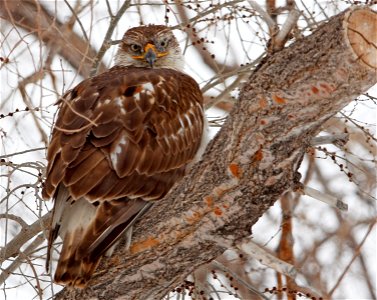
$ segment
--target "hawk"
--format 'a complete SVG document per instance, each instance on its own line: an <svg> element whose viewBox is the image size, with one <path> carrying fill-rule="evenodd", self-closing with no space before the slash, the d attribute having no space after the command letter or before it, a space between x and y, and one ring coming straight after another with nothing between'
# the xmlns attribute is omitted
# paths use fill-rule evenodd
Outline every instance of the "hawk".
<svg viewBox="0 0 377 300"><path fill-rule="evenodd" d="M184 61L177 41L169 27L159 25L149 25L132 28L125 33L115 57L115 66L103 73L83 81L61 98L59 111L48 148L46 178L42 193L45 199L54 198L53 216L48 238L47 270L53 243L58 235L63 239L63 244L54 278L56 283L76 287L85 287L101 258L125 232L129 232L133 223L154 201L163 198L175 183L183 177L189 164L199 159L206 145L206 133L202 94L196 81L183 72Z"/></svg>

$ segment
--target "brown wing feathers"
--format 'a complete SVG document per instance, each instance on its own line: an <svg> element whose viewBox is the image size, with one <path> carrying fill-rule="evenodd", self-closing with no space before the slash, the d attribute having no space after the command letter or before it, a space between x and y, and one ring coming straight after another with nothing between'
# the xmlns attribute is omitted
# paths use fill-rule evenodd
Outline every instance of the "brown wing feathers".
<svg viewBox="0 0 377 300"><path fill-rule="evenodd" d="M160 173L185 165L190 157L190 149L196 150L200 142L203 119L193 117L197 115L202 116L201 109L201 95L196 85L191 78L175 71L164 69L157 70L139 69L134 70L130 68L115 67L106 74L83 82L75 92L76 98L71 99L68 105L64 103L53 134L48 158L50 162L48 171L53 172L52 165L59 164L65 170L64 174L57 172L55 180L49 180L49 172L44 195L48 197L53 195L58 183L64 181L68 187L77 184L76 176L71 180L71 173L75 173L78 168L80 173L93 171L94 164L106 159L110 166L103 164L105 168L112 167L120 178L130 175L136 169L138 173L132 175ZM174 88L175 83L180 85L182 79L191 82L191 91L197 92L192 94L182 89L187 95L178 95ZM125 98L124 93L130 95L130 86L137 86L141 91ZM154 82L154 91L142 90L144 86L150 87ZM90 122L82 117L92 120L93 125L89 127ZM83 193L73 194L74 199ZM112 85L117 90L117 94L111 89ZM119 76L122 80L121 87L117 87L120 81ZM179 101L179 107L171 100ZM183 78L176 77L174 73L178 73ZM77 91L84 90L83 96ZM179 117L171 118L172 114ZM116 75L117 79L110 79Z"/></svg>
<svg viewBox="0 0 377 300"><path fill-rule="evenodd" d="M60 110L53 133L48 153L47 177L43 193L44 198L55 197L55 202L67 203L84 201L92 206L87 200L100 204L83 217L81 223L72 218L71 223L65 224L63 246L56 273L56 280L62 283L73 285L83 285L89 279L97 264L100 257L128 227L139 211L146 206L145 200L155 200L163 197L177 180L183 176L185 167L194 157L201 141L203 126L202 97L196 82L185 74L169 69L148 69L117 66L102 74L84 81L63 97ZM67 222L71 218L64 216L64 210L55 211L49 245L60 229L62 221ZM76 213L87 204L80 204L72 214Z"/></svg>

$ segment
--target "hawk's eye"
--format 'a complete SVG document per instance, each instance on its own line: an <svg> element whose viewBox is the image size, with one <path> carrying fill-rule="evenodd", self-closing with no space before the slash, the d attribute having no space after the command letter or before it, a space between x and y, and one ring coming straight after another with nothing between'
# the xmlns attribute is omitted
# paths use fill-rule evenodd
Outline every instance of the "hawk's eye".
<svg viewBox="0 0 377 300"><path fill-rule="evenodd" d="M133 52L140 52L141 48L141 46L137 44L132 44L131 43L130 48Z"/></svg>
<svg viewBox="0 0 377 300"><path fill-rule="evenodd" d="M168 40L163 40L159 43L160 47L162 47L164 48L168 46Z"/></svg>

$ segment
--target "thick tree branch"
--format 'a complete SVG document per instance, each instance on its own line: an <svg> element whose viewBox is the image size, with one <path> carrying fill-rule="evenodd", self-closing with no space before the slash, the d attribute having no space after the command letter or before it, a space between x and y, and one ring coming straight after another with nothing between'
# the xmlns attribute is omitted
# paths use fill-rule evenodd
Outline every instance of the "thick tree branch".
<svg viewBox="0 0 377 300"><path fill-rule="evenodd" d="M252 74L241 92L239 100L219 133L209 145L201 163L197 164L185 178L136 225L133 242L129 253L124 247L119 247L113 258L103 261L91 283L90 287L84 290L63 290L56 299L159 299L178 284L199 266L212 260L250 234L250 228L283 192L291 188L298 179L296 173L306 149L325 121L363 92L376 83L376 14L368 9L358 9L345 12L333 18L311 35L268 58L258 70Z"/></svg>

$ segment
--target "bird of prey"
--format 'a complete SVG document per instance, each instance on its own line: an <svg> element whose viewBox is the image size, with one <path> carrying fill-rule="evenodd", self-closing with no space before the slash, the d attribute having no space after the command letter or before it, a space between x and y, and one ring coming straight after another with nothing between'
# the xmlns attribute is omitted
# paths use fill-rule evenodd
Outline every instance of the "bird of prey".
<svg viewBox="0 0 377 300"><path fill-rule="evenodd" d="M63 243L54 279L57 283L74 287L85 287L101 258L125 232L129 231L134 222L152 202L163 198L175 183L183 177L189 165L198 160L203 152L206 142L206 123L203 111L203 97L196 81L183 72L184 62L178 42L169 28L161 25L149 25L131 28L125 33L115 57L115 66L103 73L84 80L60 99L60 107L49 144L47 156L48 163L42 195L46 199L54 198L53 216L48 239L47 267L54 240L60 235Z"/></svg>

